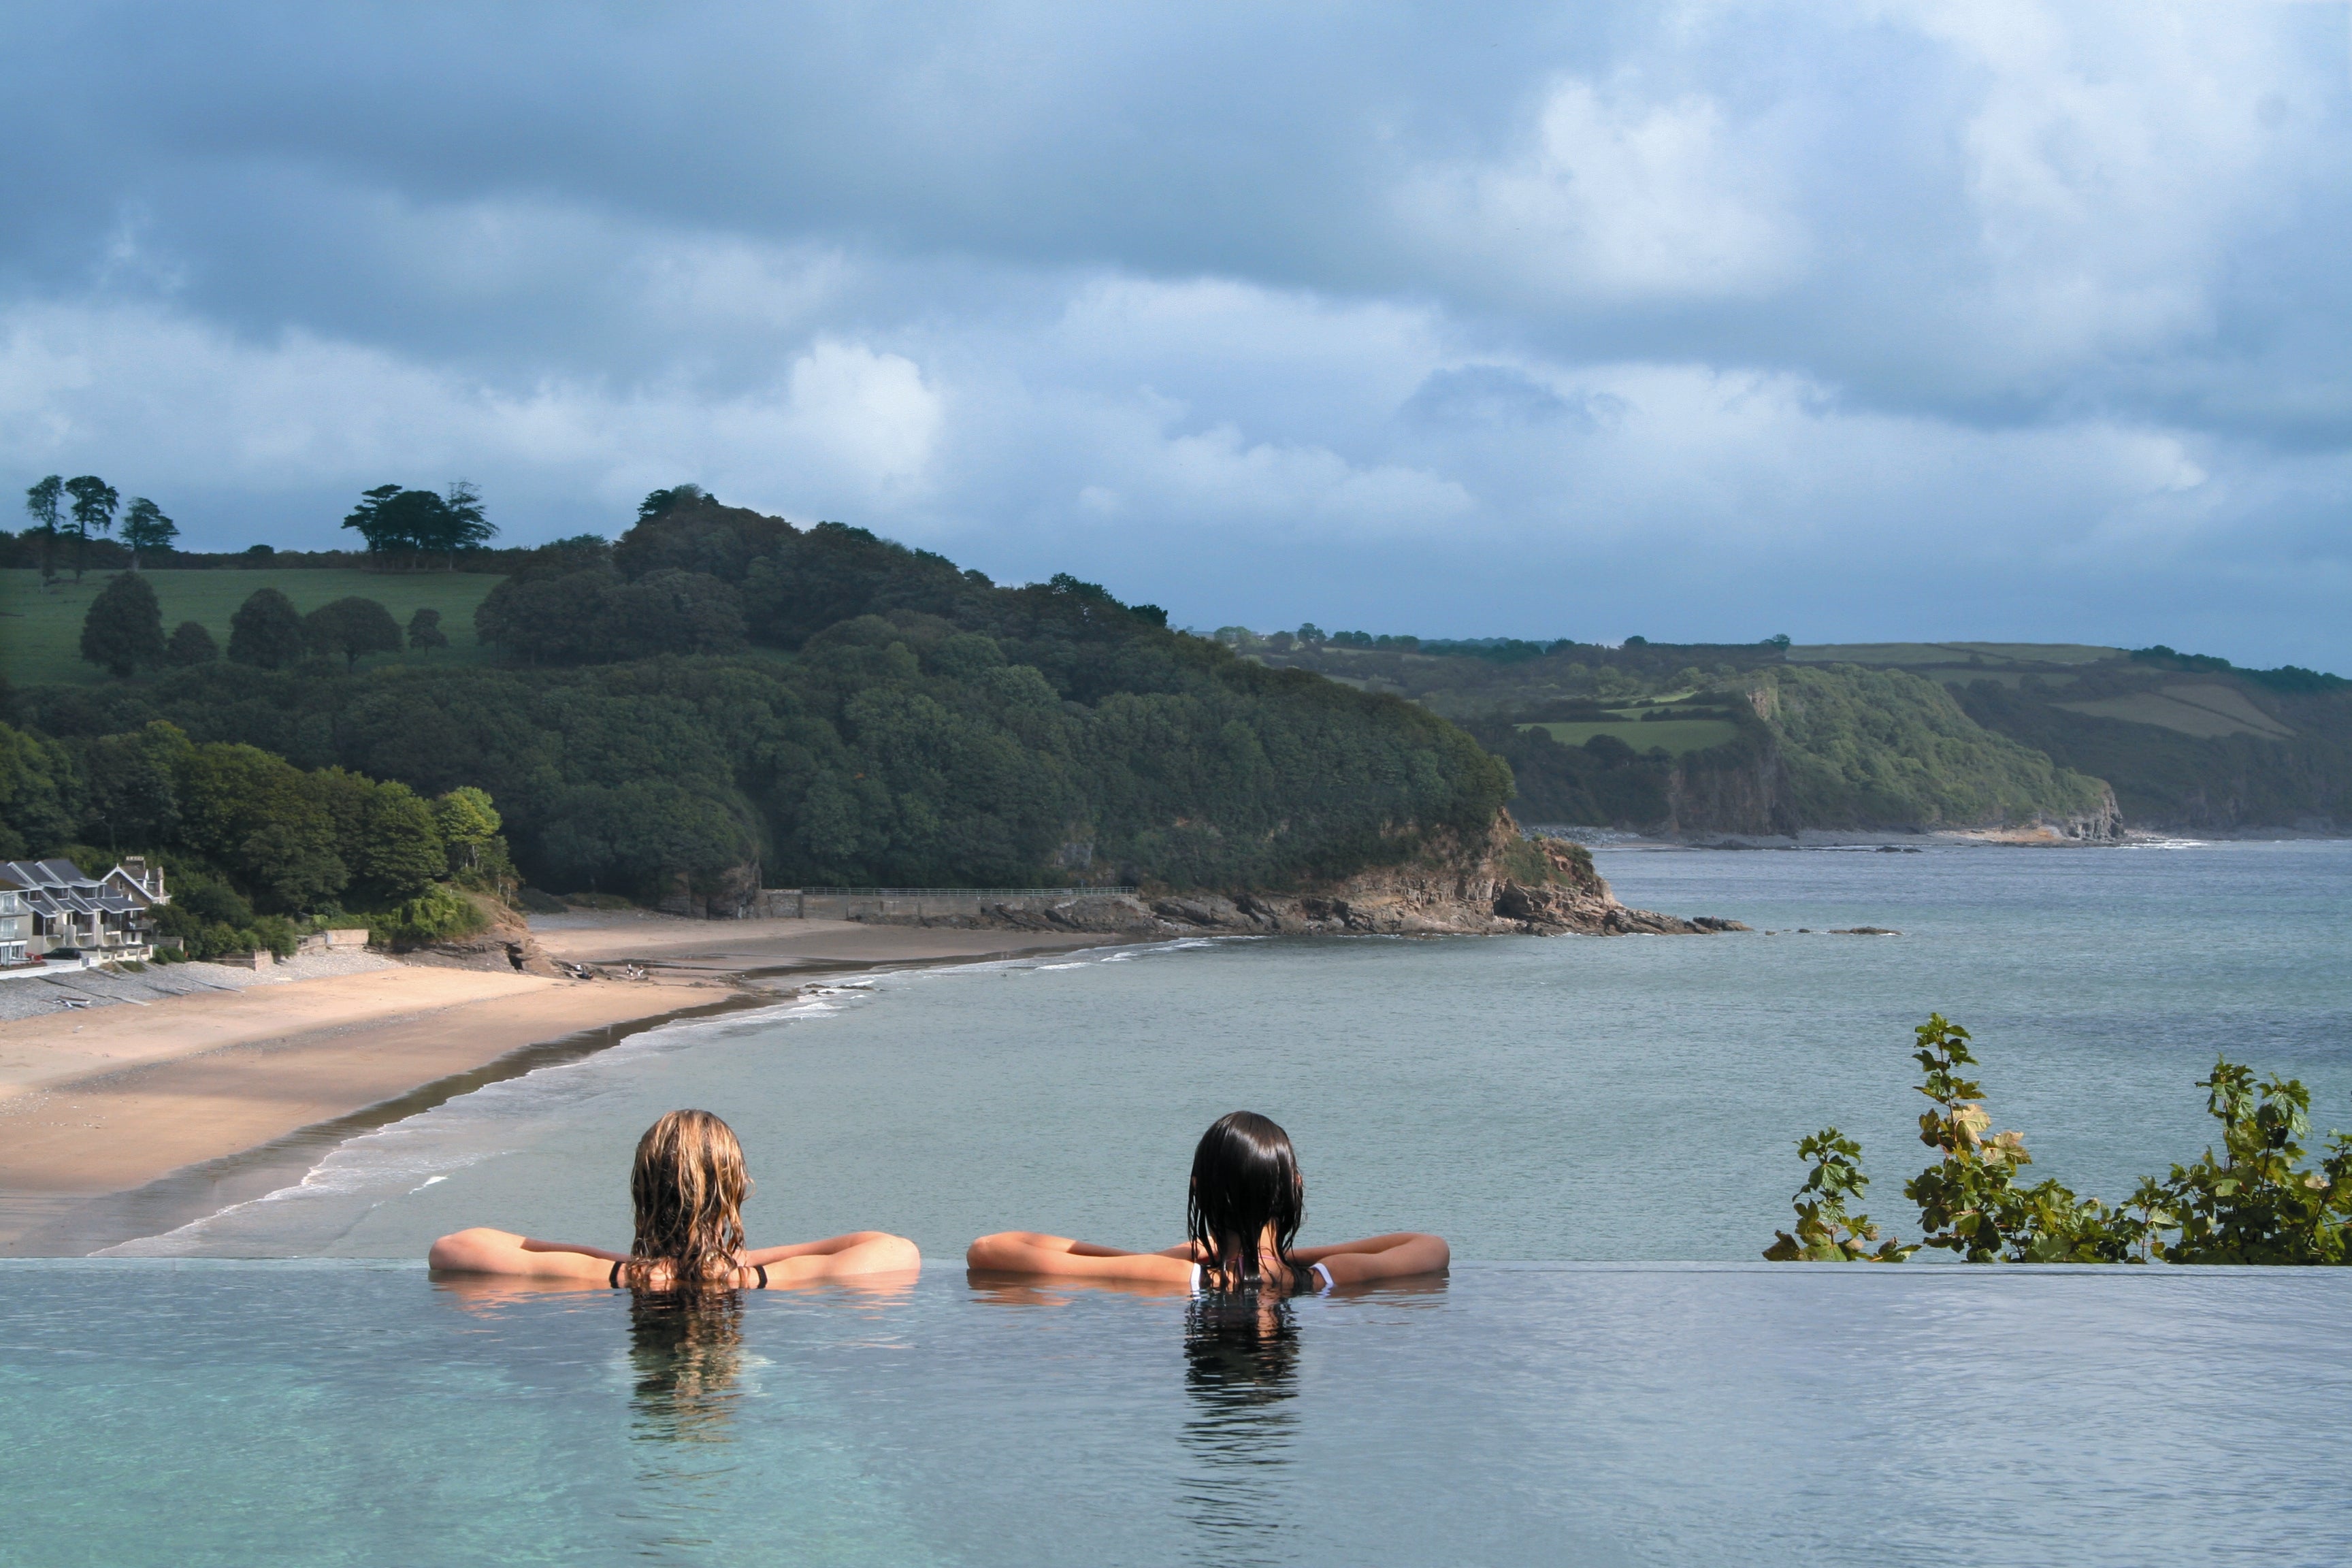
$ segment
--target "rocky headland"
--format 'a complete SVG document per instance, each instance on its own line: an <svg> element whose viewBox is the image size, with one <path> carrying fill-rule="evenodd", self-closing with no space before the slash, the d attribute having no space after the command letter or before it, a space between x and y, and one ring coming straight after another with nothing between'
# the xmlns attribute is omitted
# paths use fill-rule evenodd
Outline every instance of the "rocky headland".
<svg viewBox="0 0 2352 1568"><path fill-rule="evenodd" d="M1402 863L1303 890L1077 895L1058 901L981 900L976 913L862 917L872 923L900 923L1159 937L1195 934L1706 934L1751 929L1740 922L1701 916L1689 919L1631 908L1618 900L1581 845L1528 837L1503 812L1482 838L1434 834L1421 854Z"/></svg>

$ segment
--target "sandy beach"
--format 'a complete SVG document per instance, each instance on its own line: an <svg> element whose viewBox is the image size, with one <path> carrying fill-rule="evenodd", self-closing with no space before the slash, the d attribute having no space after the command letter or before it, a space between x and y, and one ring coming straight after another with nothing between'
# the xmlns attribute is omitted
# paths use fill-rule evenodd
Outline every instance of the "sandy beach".
<svg viewBox="0 0 2352 1568"><path fill-rule="evenodd" d="M382 963L362 970L0 1020L0 1255L77 1254L122 1239L140 1226L183 1222L188 1204L257 1194L242 1189L299 1177L283 1165L309 1129L339 1137L415 1110L540 1062L557 1041L590 1050L685 1011L766 1001L831 974L1100 943L1102 937L936 930L809 921L697 921L628 910L534 920L533 937L549 957L601 977L578 979L419 963ZM238 1173L238 1157L275 1150L281 1158Z"/></svg>

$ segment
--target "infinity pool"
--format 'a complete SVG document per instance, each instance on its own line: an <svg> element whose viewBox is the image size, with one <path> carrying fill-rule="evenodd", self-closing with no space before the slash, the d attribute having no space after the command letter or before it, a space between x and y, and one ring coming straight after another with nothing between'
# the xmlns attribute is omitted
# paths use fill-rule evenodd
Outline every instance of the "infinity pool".
<svg viewBox="0 0 2352 1568"><path fill-rule="evenodd" d="M436 1285L415 1266L343 1261L94 1260L0 1263L0 1563L34 1564L873 1563L2337 1563L2352 1559L2352 1474L2343 1461L2352 1401L2352 1274L2311 1270L1467 1265L1432 1287L1221 1311L1170 1296L976 1286L950 1264L897 1291L759 1294L689 1315L609 1293L520 1294Z"/></svg>

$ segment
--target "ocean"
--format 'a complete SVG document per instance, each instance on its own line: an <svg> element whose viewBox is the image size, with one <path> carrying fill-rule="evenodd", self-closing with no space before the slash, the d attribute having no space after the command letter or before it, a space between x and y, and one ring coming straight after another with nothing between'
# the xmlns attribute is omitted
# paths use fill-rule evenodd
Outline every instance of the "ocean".
<svg viewBox="0 0 2352 1568"><path fill-rule="evenodd" d="M1930 845L1921 852L1601 850L1598 863L1630 904L1744 920L1758 931L1697 938L1200 939L878 975L771 1007L652 1029L601 1053L496 1084L335 1148L298 1185L113 1251L121 1255L418 1257L436 1235L475 1223L616 1247L628 1237L625 1172L635 1137L663 1110L695 1105L724 1116L742 1138L757 1187L746 1216L755 1241L880 1227L913 1237L929 1258L950 1264L975 1234L1018 1226L1151 1247L1178 1238L1191 1146L1210 1120L1238 1107L1267 1113L1292 1131L1308 1180L1308 1240L1410 1227L1444 1233L1465 1260L1752 1260L1787 1217L1800 1135L1832 1123L1864 1142L1873 1215L1903 1232L1902 1181L1923 1165L1911 1030L1935 1010L1972 1030L1995 1126L2022 1131L2041 1174L2109 1196L2201 1151L2213 1127L2196 1085L2220 1054L2309 1084L2319 1131L2352 1121L2352 843L2309 841L2075 849ZM1896 929L1900 936L1832 935L1858 925Z"/></svg>

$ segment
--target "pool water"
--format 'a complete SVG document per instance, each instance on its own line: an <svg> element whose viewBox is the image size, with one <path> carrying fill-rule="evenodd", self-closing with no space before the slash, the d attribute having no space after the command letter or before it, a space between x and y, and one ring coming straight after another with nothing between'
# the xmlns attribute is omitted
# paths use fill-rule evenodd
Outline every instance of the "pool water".
<svg viewBox="0 0 2352 1568"><path fill-rule="evenodd" d="M12 1564L829 1563L2336 1563L2352 1559L2352 1486L2340 1443L2352 1394L2352 1276L2342 1271L1471 1265L1422 1289L1219 1307L1169 1295L991 1287L941 1266L898 1289L756 1293L689 1312L612 1292L508 1293L434 1284L413 1264L108 1260L0 1263L0 1562Z"/></svg>

